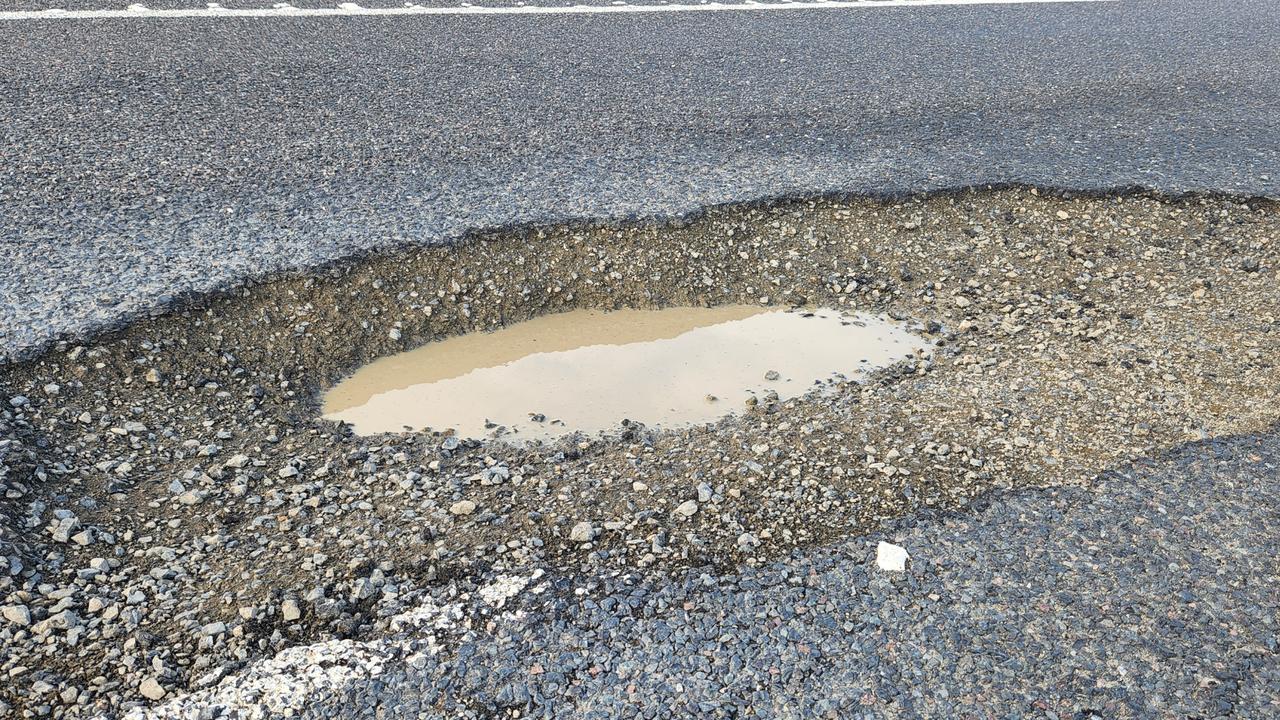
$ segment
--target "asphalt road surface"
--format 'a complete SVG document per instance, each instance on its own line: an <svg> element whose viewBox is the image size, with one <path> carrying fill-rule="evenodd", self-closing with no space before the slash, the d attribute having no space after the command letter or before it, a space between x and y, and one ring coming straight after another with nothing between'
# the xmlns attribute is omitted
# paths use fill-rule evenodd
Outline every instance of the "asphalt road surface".
<svg viewBox="0 0 1280 720"><path fill-rule="evenodd" d="M499 580L469 597L442 593L414 617L427 629L372 643L340 642L292 650L243 672L235 681L129 716L129 720L216 717L219 712L271 718L293 707L305 718L496 717L516 707L524 718L1020 718L1028 720L1109 720L1115 718L1268 718L1280 715L1277 617L1277 434L1272 434L1192 444L1165 456L1105 473L1087 486L1009 493L961 515L908 519L879 533L739 573L653 580L629 573L599 579L553 575ZM883 573L872 564L877 540L887 536L913 555L906 575Z"/></svg>
<svg viewBox="0 0 1280 720"><path fill-rule="evenodd" d="M1 19L0 76L0 359L29 354L55 337L76 335L246 277L317 264L400 242L447 242L473 229L561 219L675 214L714 203L811 192L885 193L1013 181L1082 190L1136 185L1168 191L1209 190L1275 195L1280 184L1280 5L1268 0L1133 2L1108 2L570 15L209 18ZM101 0L9 0L6 10L123 8ZM166 0L153 8L202 7Z"/></svg>
<svg viewBox="0 0 1280 720"><path fill-rule="evenodd" d="M894 193L990 184L1028 183L1075 192L1138 186L1163 191L1280 196L1280 4L1272 0L1079 2L584 12L305 15L338 3L304 0L260 17L163 15L140 8L123 17L92 15L125 7L105 0L0 0L0 363L247 278L327 263L396 244L449 242L478 229L580 218L671 216L719 203L818 193ZM428 624L392 637L293 647L189 697L128 686L158 703L129 717L212 717L219 709L254 717L489 717L518 712L549 717L794 717L1257 718L1277 716L1277 434L1207 440L1070 485L996 494L962 513L901 518L873 535L801 550L766 566L716 574L579 576L539 570L536 577L463 577L437 586L417 617ZM912 553L906 574L875 570L872 548L884 538ZM23 707L41 708L56 687L23 678ZM202 9L204 2L155 0L151 10ZM56 4L87 16L30 16ZM36 412L16 394L4 417ZM270 8L270 1L226 0L225 8ZM369 0L363 8L392 8L401 2ZM19 457L16 435L0 448Z"/></svg>

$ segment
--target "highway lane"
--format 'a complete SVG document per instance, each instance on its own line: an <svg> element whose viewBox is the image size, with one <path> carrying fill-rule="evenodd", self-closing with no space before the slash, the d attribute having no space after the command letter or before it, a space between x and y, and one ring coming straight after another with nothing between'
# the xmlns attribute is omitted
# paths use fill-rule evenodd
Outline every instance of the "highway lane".
<svg viewBox="0 0 1280 720"><path fill-rule="evenodd" d="M1280 184L1280 35L1280 6L1266 0L1134 2L610 15L58 20L0 20L7 41L0 51L0 357L27 354L55 337L82 333L248 277L313 265L392 244L449 242L472 229L577 218L670 215L716 203L815 192L887 193L1015 181L1084 190L1125 186L1275 195Z"/></svg>

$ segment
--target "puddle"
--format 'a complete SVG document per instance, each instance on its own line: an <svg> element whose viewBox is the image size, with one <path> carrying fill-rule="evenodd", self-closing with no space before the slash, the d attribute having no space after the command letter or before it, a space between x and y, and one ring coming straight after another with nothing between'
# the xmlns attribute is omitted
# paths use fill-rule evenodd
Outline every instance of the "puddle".
<svg viewBox="0 0 1280 720"><path fill-rule="evenodd" d="M900 324L870 315L843 313L837 310L792 311L750 306L726 306L710 308L673 308L657 310L577 311L544 316L489 333L475 333L451 338L369 363L325 395L325 417L350 423L359 434L452 428L463 437L505 436L511 440L546 440L579 431L589 434L616 431L623 418L666 428L710 422L742 409L747 398L775 391L783 400L803 394L819 383L841 376L853 379L910 355L926 343Z"/></svg>

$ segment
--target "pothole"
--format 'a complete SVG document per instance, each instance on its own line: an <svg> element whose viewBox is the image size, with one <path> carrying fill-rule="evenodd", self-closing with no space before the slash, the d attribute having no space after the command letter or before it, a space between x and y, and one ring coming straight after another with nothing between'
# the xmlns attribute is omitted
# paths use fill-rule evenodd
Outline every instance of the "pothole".
<svg viewBox="0 0 1280 720"><path fill-rule="evenodd" d="M452 430L464 437L502 436L515 441L550 440L570 433L607 434L626 420L669 429L714 421L772 394L784 400L837 380L855 379L923 350L926 342L902 325L871 314L824 308L810 311L733 305L605 312L582 310L547 315L491 332L461 335L371 362L332 389L325 398L325 417L349 423L361 434L419 429Z"/></svg>
<svg viewBox="0 0 1280 720"><path fill-rule="evenodd" d="M61 343L28 363L0 366L0 607L29 625L0 619L0 716L115 717L164 691L165 698L218 681L217 673L294 646L340 638L371 640L398 632L392 619L439 592L475 593L491 575L516 576L545 568L577 578L657 576L663 582L694 582L707 567L757 566L877 528L902 515L953 511L995 488L1091 485L1096 474L1190 440L1258 431L1279 422L1280 208L1272 201L1124 196L1064 199L1015 188L883 201L830 199L715 209L681 224L580 225L496 232L453 247L413 247L324 269L262 281L86 341ZM731 305L828 307L919 319L931 344L930 359L898 362L867 379L749 408L726 396L740 414L710 426L658 431L634 427L615 438L536 443L468 442L428 432L362 436L318 416L315 400L352 368L407 350L567 310ZM466 685L422 711L449 717L503 713L506 705ZM483 621L459 629L483 634Z"/></svg>

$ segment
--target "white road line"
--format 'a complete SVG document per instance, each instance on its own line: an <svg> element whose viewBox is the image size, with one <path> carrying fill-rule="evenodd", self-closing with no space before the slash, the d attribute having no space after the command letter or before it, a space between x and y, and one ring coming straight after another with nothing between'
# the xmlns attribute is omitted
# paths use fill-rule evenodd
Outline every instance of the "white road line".
<svg viewBox="0 0 1280 720"><path fill-rule="evenodd" d="M78 10L0 11L0 21L71 19L257 18L400 16L521 15L573 15L743 11L760 12L787 10L875 9L910 7L1088 3L1115 2L1119 0L826 0L822 2L787 0L776 2L747 2L696 4L633 5L629 4L554 6L525 4L497 7L474 6L467 3L448 7L426 7L415 5L391 8L368 8L347 1L333 8L300 8L281 2L270 8L227 8L211 3L205 8L151 9L136 3L123 10Z"/></svg>

